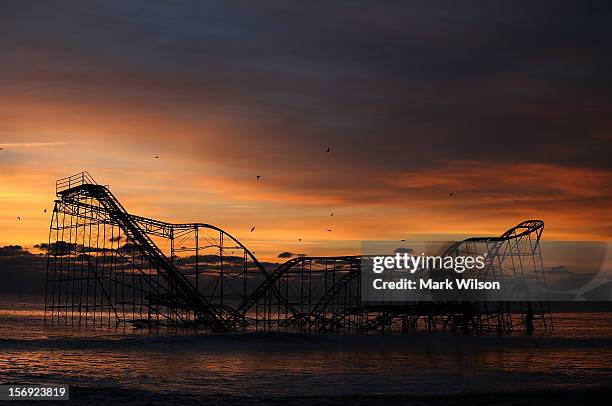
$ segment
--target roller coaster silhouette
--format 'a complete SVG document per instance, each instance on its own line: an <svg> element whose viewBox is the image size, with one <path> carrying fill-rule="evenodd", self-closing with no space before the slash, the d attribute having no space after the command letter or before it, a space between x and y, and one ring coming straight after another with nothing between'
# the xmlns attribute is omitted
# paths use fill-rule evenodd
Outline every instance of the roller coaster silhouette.
<svg viewBox="0 0 612 406"><path fill-rule="evenodd" d="M451 331L504 333L529 330L533 324L543 331L553 328L550 310L544 302L409 302L392 304L362 301L360 282L362 256L292 258L269 272L243 244L222 229L203 223L172 224L130 214L106 186L97 184L87 171L56 181L56 199L51 220L47 261L45 319L46 323L98 327L194 328L213 332L260 331L359 334L363 333L402 334L425 332ZM544 224L538 220L530 220L513 227L500 237L472 238L452 244L445 253L455 255L487 251L497 253L487 264L490 271L515 277L542 280L544 276L539 242Z"/></svg>

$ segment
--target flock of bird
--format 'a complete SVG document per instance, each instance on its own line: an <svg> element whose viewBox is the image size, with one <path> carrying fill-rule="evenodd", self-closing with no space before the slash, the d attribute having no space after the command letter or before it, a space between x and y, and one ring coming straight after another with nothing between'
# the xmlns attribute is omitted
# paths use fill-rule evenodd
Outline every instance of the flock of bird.
<svg viewBox="0 0 612 406"><path fill-rule="evenodd" d="M256 175L256 181L259 181L262 177L261 175ZM329 146L325 152L327 153L331 153L331 149ZM254 232L254 231L256 227L254 227L256 226L252 227L250 231L251 233ZM330 215L331 216L333 217L334 216L334 212L332 211ZM332 229L327 229L327 232L332 232ZM303 240L300 238L298 238L298 242L300 242ZM157 159L157 156L156 157Z"/></svg>
<svg viewBox="0 0 612 406"><path fill-rule="evenodd" d="M256 181L257 181L261 180L262 176L260 175L256 175ZM251 233L255 231L256 227L254 225L250 230ZM329 146L325 152L327 153L331 153L331 149ZM447 195L450 197L454 196L454 192L452 192ZM21 222L21 216L17 216L17 220ZM334 217L334 212L332 211L330 215L330 217ZM155 155L154 159L159 159L159 155ZM326 232L332 232L332 229L328 228ZM47 209L45 208L43 212L43 213L47 213ZM303 240L300 238L298 238L298 242L300 242ZM406 242L406 240L402 238L401 242ZM2 151L4 147L0 147L0 151Z"/></svg>
<svg viewBox="0 0 612 406"><path fill-rule="evenodd" d="M258 181L261 179L261 175L256 175L256 181ZM331 148L329 146L326 151L326 153L330 153L331 152ZM448 195L448 197L450 197L454 196L454 192L450 192ZM255 229L255 227L252 227L250 231L252 233ZM334 216L334 212L332 211L330 215L332 217ZM332 229L327 229L327 232L332 232ZM406 240L404 239L399 240L402 242L406 242ZM303 240L300 238L298 238L298 242L300 242Z"/></svg>
<svg viewBox="0 0 612 406"><path fill-rule="evenodd" d="M261 179L261 175L256 175L256 181L258 181ZM332 152L331 151L331 149L329 146L325 152L328 153ZM250 229L251 234L253 232L254 232L256 227L255 226ZM450 192L448 196L450 197L454 196L454 192ZM330 215L330 217L333 217L334 216L334 212L332 211ZM332 232L332 229L329 229L328 227L327 232ZM300 242L303 240L300 238L298 238L298 242ZM406 242L405 238L400 241L402 242ZM158 158L158 156L155 157Z"/></svg>
<svg viewBox="0 0 612 406"><path fill-rule="evenodd" d="M258 181L262 179L261 175L256 175L256 181ZM256 227L254 225L250 230L251 233L255 231ZM328 147L326 151L326 153L330 153L332 148ZM153 159L160 159L159 155L155 155ZM21 222L21 217L17 215L17 220ZM46 213L48 209L44 209L43 213ZM303 240L300 238L298 238L298 242L300 242ZM330 215L331 216L335 215L334 214L333 210ZM328 232L332 232L332 229L327 229ZM1 148L0 146L0 150L3 150L2 146Z"/></svg>

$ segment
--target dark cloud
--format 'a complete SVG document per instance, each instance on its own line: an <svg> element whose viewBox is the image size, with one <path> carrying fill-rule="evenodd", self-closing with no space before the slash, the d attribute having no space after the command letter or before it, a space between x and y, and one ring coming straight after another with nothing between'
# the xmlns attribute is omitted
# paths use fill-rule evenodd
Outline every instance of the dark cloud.
<svg viewBox="0 0 612 406"><path fill-rule="evenodd" d="M16 245L0 247L0 294L25 295L44 296L44 286L47 260L45 255L38 255L32 253L20 246Z"/></svg>
<svg viewBox="0 0 612 406"><path fill-rule="evenodd" d="M77 251L82 247L75 243L71 243L63 241L59 241L47 245L47 251L49 251L56 255L62 256L71 254Z"/></svg>
<svg viewBox="0 0 612 406"><path fill-rule="evenodd" d="M197 123L207 117L228 118L239 132L214 142L247 144L250 148L235 148L222 156L228 165L242 166L245 152L283 167L301 166L306 158L286 154L298 145L308 149L336 145L339 154L367 166L392 170L434 166L446 160L530 161L610 168L609 153L612 64L609 23L612 8L608 2L539 1L519 6L514 2L470 1L459 6L451 0L439 2L330 2L290 3L272 0L256 7L249 3L203 2L108 2L78 6L74 2L32 3L19 0L2 5L5 24L0 25L0 42L5 55L2 71L3 83L20 91L22 85L34 86L41 94L112 104L127 102Z"/></svg>
<svg viewBox="0 0 612 406"><path fill-rule="evenodd" d="M604 283L592 289L587 292L582 294L583 297L590 301L608 301L612 300L612 281Z"/></svg>
<svg viewBox="0 0 612 406"><path fill-rule="evenodd" d="M280 258L287 258L300 257L304 257L308 255L304 254L300 254L288 252L286 250L286 252L279 253L277 257Z"/></svg>
<svg viewBox="0 0 612 406"><path fill-rule="evenodd" d="M272 199L283 203L362 206L381 205L417 210L421 219L439 219L439 228L458 229L466 225L446 220L478 218L477 227L504 219L546 218L548 230L567 237L585 228L602 240L612 232L609 216L612 122L612 4L604 1L537 1L519 5L514 1L449 1L266 2L178 1L35 2L11 0L2 3L0 84L6 112L0 130L17 137L46 132L29 129L34 124L61 134L92 128L87 143L98 135L131 152L128 142L161 150L195 168L200 164L219 168L210 177L227 181L224 188L232 198ZM264 173L265 187L254 190L242 187L239 180L255 172ZM383 215L364 210L355 215L354 225L368 220L379 229ZM575 216L586 210L590 216Z"/></svg>
<svg viewBox="0 0 612 406"><path fill-rule="evenodd" d="M410 254L414 253L414 250L410 248L405 247L407 248L400 247L400 248L395 249L393 253L398 253L402 254L405 253Z"/></svg>
<svg viewBox="0 0 612 406"><path fill-rule="evenodd" d="M47 256L43 254L35 254L18 245L0 246L0 294L44 296L47 260ZM77 251L83 248L63 242L57 245L51 244L53 250L57 246L58 255L64 257L70 253L70 259L62 259L65 268L71 260L74 265L74 269L81 269L86 258L93 258L92 254L84 254ZM203 255L198 257L199 274L201 278L213 280L221 269L220 257L216 255ZM228 255L223 258L223 270L227 273L240 273L244 270L243 257ZM186 275L192 277L195 273L196 256L176 257L174 262L178 269ZM139 264L141 260L146 261L138 251L131 252L132 247L125 244L119 249L122 254L129 253L129 258ZM250 284L262 277L253 263L248 261ZM113 266L116 271L132 269L129 261L116 261ZM97 255L97 263L110 263L112 258L103 252ZM260 263L269 271L275 270L279 263L267 262ZM45 243L35 245L36 249L44 249L50 247ZM95 248L86 252L96 252ZM242 281L238 285L242 286Z"/></svg>
<svg viewBox="0 0 612 406"><path fill-rule="evenodd" d="M551 274L558 275L565 274L565 275L569 274L573 274L576 273L570 270L569 270L567 266L563 265L557 265L546 269L546 273L547 272Z"/></svg>
<svg viewBox="0 0 612 406"><path fill-rule="evenodd" d="M19 245L7 245L9 246L0 247L0 257L13 257L30 256L34 255Z"/></svg>
<svg viewBox="0 0 612 406"><path fill-rule="evenodd" d="M197 261L199 271L203 273L210 272L216 272L221 270L221 259L219 255L206 254L208 255L199 255L196 262L195 255L183 257L175 257L174 264L185 274L193 274L195 271ZM226 272L242 272L244 265L244 258L241 256L230 255L223 255L223 270ZM278 263L264 261L259 263L270 272L278 266ZM249 259L247 263L251 271L255 271L255 266L251 260Z"/></svg>

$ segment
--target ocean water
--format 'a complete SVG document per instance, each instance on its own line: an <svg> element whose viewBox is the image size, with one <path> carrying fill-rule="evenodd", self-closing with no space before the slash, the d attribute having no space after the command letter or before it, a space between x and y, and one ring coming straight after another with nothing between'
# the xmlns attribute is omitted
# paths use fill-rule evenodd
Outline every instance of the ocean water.
<svg viewBox="0 0 612 406"><path fill-rule="evenodd" d="M182 404L203 402L209 404L321 404L375 404L379 403L416 404L529 404L537 400L579 404L604 402L612 393L612 313L564 313L555 315L555 329L551 334L528 336L461 336L439 335L405 336L352 336L245 333L221 335L181 332L145 333L133 330L79 330L62 326L44 327L40 299L0 298L0 383L38 384L49 383L70 384L73 404L95 401L101 403L131 402L144 404L161 401L165 404Z"/></svg>

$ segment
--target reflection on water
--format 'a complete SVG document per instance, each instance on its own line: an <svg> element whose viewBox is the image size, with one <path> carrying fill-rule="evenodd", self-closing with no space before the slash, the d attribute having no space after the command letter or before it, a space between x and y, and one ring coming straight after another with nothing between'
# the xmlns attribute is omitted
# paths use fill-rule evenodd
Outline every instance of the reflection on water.
<svg viewBox="0 0 612 406"><path fill-rule="evenodd" d="M27 304L8 306L4 303L0 315L0 382L38 383L53 382L85 386L112 386L159 392L175 391L185 393L258 397L343 394L446 394L463 392L508 391L530 388L584 387L609 384L612 373L612 313L558 314L553 335L531 337L453 336L384 337L376 336L312 336L259 334L203 335L190 333L168 334L110 330L76 330L71 328L42 326L41 309Z"/></svg>

